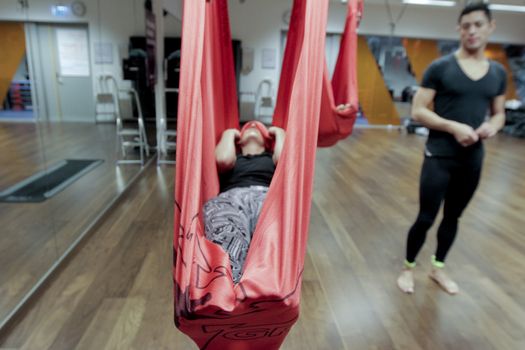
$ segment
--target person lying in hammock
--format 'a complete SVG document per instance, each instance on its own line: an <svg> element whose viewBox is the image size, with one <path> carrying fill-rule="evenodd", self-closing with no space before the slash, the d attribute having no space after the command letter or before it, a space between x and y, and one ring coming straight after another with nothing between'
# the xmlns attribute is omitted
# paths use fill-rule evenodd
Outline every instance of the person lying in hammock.
<svg viewBox="0 0 525 350"><path fill-rule="evenodd" d="M285 136L285 131L278 127L273 126L267 129L262 123L255 121L247 122L240 132L236 129L229 129L224 131L215 151L215 157L220 176L220 194L205 203L203 213L206 238L220 245L229 254L234 284L240 280L248 250L257 221L283 147Z"/></svg>

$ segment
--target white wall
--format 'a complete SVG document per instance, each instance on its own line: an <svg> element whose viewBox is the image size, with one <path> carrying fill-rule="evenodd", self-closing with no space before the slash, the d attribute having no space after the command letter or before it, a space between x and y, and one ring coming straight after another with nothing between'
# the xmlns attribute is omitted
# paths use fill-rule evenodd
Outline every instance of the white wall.
<svg viewBox="0 0 525 350"><path fill-rule="evenodd" d="M243 41L243 47L255 48L254 70L246 75L241 75L240 90L244 92L255 92L258 84L261 80L268 77L278 84L279 74L279 67L271 70L261 68L261 54L263 48L275 48L280 56L280 41L281 31L287 28L282 18L285 11L291 8L293 0L244 0L243 4L238 0L229 0L232 36ZM457 39L456 24L459 8L444 8L409 5L396 27L395 36L440 39ZM497 28L492 38L492 42L525 44L525 16L521 14L494 12ZM359 29L359 34L390 35L390 28L387 7L381 2L365 0L364 18ZM334 33L342 33L346 12L346 6L335 0L330 2L330 7L327 31ZM395 19L401 10L401 5L392 4L392 14ZM278 57L279 64L282 57Z"/></svg>
<svg viewBox="0 0 525 350"><path fill-rule="evenodd" d="M25 13L22 8L18 1L14 0L2 0L0 3L0 20L23 20L25 17Z"/></svg>
<svg viewBox="0 0 525 350"><path fill-rule="evenodd" d="M275 88L279 81L280 61L280 41L281 29L285 27L281 19L283 12L289 8L290 4L286 2L272 0L258 1L248 0L242 4L238 1L229 0L230 18L232 38L241 40L243 48L254 48L254 62L252 72L246 75L241 74L241 78L239 90L242 92L255 92L257 86L261 80L267 78L272 79ZM262 50L265 48L271 48L276 49L277 58L277 65L276 69L261 69L261 62Z"/></svg>

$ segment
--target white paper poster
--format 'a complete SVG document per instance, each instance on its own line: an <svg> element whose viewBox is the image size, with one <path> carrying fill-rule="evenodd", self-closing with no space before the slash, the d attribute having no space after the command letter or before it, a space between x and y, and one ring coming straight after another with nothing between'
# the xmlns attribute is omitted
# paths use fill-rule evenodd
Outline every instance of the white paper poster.
<svg viewBox="0 0 525 350"><path fill-rule="evenodd" d="M84 29L56 29L59 62L60 70L60 75L65 76L90 76L88 42L87 31Z"/></svg>
<svg viewBox="0 0 525 350"><path fill-rule="evenodd" d="M97 42L99 43L94 43L94 63L97 64L112 64L113 62L113 44L111 43L107 43Z"/></svg>
<svg viewBox="0 0 525 350"><path fill-rule="evenodd" d="M263 69L272 69L276 68L276 49L270 48L265 48L263 49L262 50L262 58L261 60Z"/></svg>

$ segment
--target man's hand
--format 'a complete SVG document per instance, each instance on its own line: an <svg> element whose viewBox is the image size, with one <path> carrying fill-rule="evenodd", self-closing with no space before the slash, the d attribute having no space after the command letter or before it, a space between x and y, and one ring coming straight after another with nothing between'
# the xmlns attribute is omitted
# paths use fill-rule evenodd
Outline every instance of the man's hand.
<svg viewBox="0 0 525 350"><path fill-rule="evenodd" d="M479 136L473 128L468 125L460 123L455 122L452 127L452 134L455 138L458 143L465 147L469 146L479 141Z"/></svg>
<svg viewBox="0 0 525 350"><path fill-rule="evenodd" d="M497 132L497 128L492 125L492 124L488 122L484 122L480 127L475 130L480 139L486 139L494 136Z"/></svg>

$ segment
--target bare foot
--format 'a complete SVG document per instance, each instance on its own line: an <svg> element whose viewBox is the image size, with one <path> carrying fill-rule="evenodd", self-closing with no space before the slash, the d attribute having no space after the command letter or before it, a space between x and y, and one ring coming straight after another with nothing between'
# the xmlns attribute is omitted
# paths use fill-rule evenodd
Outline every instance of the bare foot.
<svg viewBox="0 0 525 350"><path fill-rule="evenodd" d="M434 267L429 275L429 277L433 280L444 290L448 293L452 295L454 295L458 293L459 292L459 288L457 284L441 269L435 268Z"/></svg>
<svg viewBox="0 0 525 350"><path fill-rule="evenodd" d="M404 268L397 280L397 284L400 289L405 293L411 294L414 293L414 283L413 272L411 268Z"/></svg>

